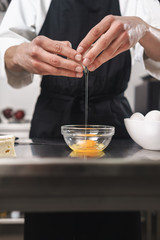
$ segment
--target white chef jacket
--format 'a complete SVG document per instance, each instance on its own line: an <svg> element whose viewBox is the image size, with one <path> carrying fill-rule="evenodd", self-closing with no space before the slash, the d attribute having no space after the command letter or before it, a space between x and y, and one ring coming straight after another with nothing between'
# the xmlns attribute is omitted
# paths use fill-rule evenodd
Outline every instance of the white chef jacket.
<svg viewBox="0 0 160 240"><path fill-rule="evenodd" d="M50 6L51 0L12 0L0 26L0 52L1 62L2 60L4 69L5 69L4 62L4 56L5 52L9 47L20 44L24 42L29 42L38 35L45 20L46 15ZM121 13L122 16L138 16L151 25L155 27L160 28L160 4L158 0L119 0ZM138 60L142 62L149 73L155 77L160 80L160 62L156 62L150 59L143 59L143 48L138 42L134 48L134 54L132 54L132 60ZM15 88L19 88L27 85L31 83L34 75L25 71L22 73L15 73L5 70L7 75L9 84Z"/></svg>

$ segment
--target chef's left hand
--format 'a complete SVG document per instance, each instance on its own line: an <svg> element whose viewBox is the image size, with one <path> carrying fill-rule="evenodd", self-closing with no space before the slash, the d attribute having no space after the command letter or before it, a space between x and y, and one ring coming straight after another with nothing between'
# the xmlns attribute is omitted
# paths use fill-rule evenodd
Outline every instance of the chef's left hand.
<svg viewBox="0 0 160 240"><path fill-rule="evenodd" d="M137 17L128 17L108 15L99 23L89 31L89 32L79 45L77 49L78 52L84 55L83 64L85 66L87 66L90 71L94 71L96 69L104 63L122 52L123 52L134 46L140 39L144 37L145 33L149 30L149 25L142 20L141 18Z"/></svg>

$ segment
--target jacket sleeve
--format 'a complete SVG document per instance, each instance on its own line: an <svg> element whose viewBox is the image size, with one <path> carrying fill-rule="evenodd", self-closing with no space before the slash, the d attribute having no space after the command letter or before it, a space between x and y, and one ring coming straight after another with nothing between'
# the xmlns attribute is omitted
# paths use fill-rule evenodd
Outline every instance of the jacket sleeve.
<svg viewBox="0 0 160 240"><path fill-rule="evenodd" d="M7 49L12 46L18 45L24 42L29 42L33 40L38 34L45 18L47 9L49 5L50 0L43 1L41 0L12 0L9 6L7 11L4 16L0 28L0 62L2 70L0 74L4 74L9 84L15 88L20 88L32 83L33 78L33 74L25 71L20 73L17 73L9 71L5 68L4 60L4 56ZM45 4L45 6L42 5Z"/></svg>
<svg viewBox="0 0 160 240"><path fill-rule="evenodd" d="M129 0L119 0L120 3L121 13L124 16L137 16L141 18L146 22L152 26L160 29L160 1L158 0L135 0L137 1ZM131 49L132 57L132 62L138 61L142 63L144 67L148 72L150 74L156 78L160 80L160 62L157 62L151 59L146 57L144 53L144 48L138 43Z"/></svg>
<svg viewBox="0 0 160 240"><path fill-rule="evenodd" d="M141 2L143 10L142 17L146 22L152 26L157 28L160 29L160 1L156 0L141 0ZM141 61L141 58L142 56L142 61L144 65L144 66L148 73L157 79L160 80L160 62L152 60L152 59L146 57L144 53L144 49L140 46L139 42L136 47L135 58L136 59ZM141 55L141 57L140 56L138 55ZM139 12L138 14L140 14Z"/></svg>

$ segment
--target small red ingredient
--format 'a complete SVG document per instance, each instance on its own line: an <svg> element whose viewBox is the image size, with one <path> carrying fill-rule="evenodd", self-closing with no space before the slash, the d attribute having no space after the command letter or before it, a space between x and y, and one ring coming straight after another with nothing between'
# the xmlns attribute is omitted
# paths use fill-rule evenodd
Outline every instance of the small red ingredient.
<svg viewBox="0 0 160 240"><path fill-rule="evenodd" d="M13 109L11 108L7 108L2 111L4 116L5 116L5 118L9 119L13 117Z"/></svg>
<svg viewBox="0 0 160 240"><path fill-rule="evenodd" d="M14 114L14 116L16 120L20 120L24 118L25 114L26 113L22 110L17 110Z"/></svg>

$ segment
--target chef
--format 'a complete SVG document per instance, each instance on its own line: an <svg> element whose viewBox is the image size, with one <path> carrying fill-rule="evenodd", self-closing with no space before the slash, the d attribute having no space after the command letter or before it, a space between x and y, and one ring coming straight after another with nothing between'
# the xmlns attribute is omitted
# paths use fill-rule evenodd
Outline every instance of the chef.
<svg viewBox="0 0 160 240"><path fill-rule="evenodd" d="M128 102L124 95L130 77L131 61L140 60L150 73L160 79L160 54L157 47L160 42L159 31L160 19L159 15L160 7L158 0L139 0L135 1L129 0L52 0L12 0L0 28L0 51L9 84L17 89L32 83L34 74L42 74L41 92L36 105L31 125L30 138L61 138L60 127L66 124L84 124L84 93L85 95L83 72L83 65L89 68L89 95L88 124L108 124L116 126L116 138L128 137L122 120L130 116L132 112ZM140 217L139 212L110 212L98 213L77 212L75 213L52 213L26 214L25 221L25 240L38 240L45 239L64 240L68 239L83 240L95 239L101 240L105 239L114 240L141 240ZM132 60L131 53L130 48L132 48Z"/></svg>

